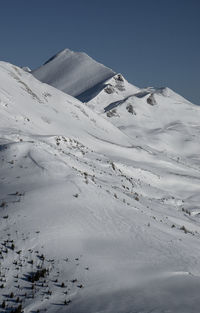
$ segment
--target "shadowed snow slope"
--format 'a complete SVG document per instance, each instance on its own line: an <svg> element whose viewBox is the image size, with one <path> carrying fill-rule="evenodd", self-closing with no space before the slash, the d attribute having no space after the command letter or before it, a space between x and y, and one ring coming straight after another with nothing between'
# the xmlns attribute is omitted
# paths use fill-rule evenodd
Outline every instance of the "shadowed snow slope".
<svg viewBox="0 0 200 313"><path fill-rule="evenodd" d="M90 89L95 87L115 74L112 70L97 62L91 58L87 54L80 52L74 52L68 49L65 49L53 57L49 60L42 66L32 72L35 77L41 81L49 84L69 94L78 98L84 93Z"/></svg>
<svg viewBox="0 0 200 313"><path fill-rule="evenodd" d="M10 312L21 304L25 313L41 312L78 313L126 313L130 312L157 313L198 313L200 305L199 289L200 285L200 252L199 248L200 232L200 196L199 192L200 168L193 151L198 151L199 109L181 98L168 89L157 90L151 89L139 90L126 82L122 76L115 75L94 99L94 103L88 103L89 108L78 100L36 79L29 73L8 63L0 62L0 239L0 258L1 266L0 279L1 313ZM183 150L183 155L173 144L170 132L173 132L175 143L179 143ZM184 138L191 138L187 146L193 156L184 150ZM110 97L104 100L104 106L102 111L100 99L101 95ZM103 110L115 101L116 112L109 108ZM123 94L123 102L119 95L120 87ZM168 142L168 152L162 151ZM113 98L110 88L117 94ZM127 87L127 91L123 90L123 82ZM95 113L95 105L100 114ZM161 131L157 130L159 124Z"/></svg>

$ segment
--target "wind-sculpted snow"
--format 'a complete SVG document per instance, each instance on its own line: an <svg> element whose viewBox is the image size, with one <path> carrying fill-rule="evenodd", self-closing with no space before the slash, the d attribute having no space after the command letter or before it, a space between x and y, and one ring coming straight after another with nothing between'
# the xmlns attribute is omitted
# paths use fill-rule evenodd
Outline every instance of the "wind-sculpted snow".
<svg viewBox="0 0 200 313"><path fill-rule="evenodd" d="M151 313L198 313L200 305L199 291L200 283L200 253L199 249L200 231L199 215L200 209L199 184L200 180L199 155L199 108L176 96L169 90L139 89L127 83L122 76L114 76L104 87L94 100L87 105L68 95L35 79L32 75L11 64L0 62L0 171L0 259L1 264L0 281L1 312L25 312L116 313L138 312ZM115 108L104 113L104 108L113 102L123 100ZM106 101L101 106L100 97ZM101 114L95 113L95 105ZM152 95L151 101L146 100Z"/></svg>

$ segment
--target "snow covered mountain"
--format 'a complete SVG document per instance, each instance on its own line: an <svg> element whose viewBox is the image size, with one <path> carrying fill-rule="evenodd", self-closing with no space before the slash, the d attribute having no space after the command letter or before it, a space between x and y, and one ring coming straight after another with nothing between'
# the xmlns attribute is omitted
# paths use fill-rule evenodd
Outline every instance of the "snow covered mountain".
<svg viewBox="0 0 200 313"><path fill-rule="evenodd" d="M94 90L106 80L111 77L115 74L112 70L99 63L95 61L86 54L81 52L76 52L66 49L57 54L51 58L42 66L31 72L35 77L41 81L51 85L71 95L81 99L85 99L88 91Z"/></svg>
<svg viewBox="0 0 200 313"><path fill-rule="evenodd" d="M172 157L187 158L189 163L192 158L192 162L199 163L200 147L199 124L200 116L200 112L199 108L188 101L168 88L139 88L127 82L125 78L120 74L116 74L111 70L98 63L85 54L74 52L66 49L61 52L47 61L45 65L32 73L41 80L51 84L64 91L78 98L94 111L103 116L130 137L135 139L138 144L147 144L165 154L167 153ZM80 88L84 87L84 91L81 95L79 90L77 94L73 88L64 89L63 85L70 85L74 84ZM102 78L102 71L107 74ZM93 88L90 87L93 80ZM70 66L71 70L68 70ZM87 84L90 84L89 88Z"/></svg>
<svg viewBox="0 0 200 313"><path fill-rule="evenodd" d="M0 259L1 264L0 281L1 312L51 312L90 313L165 312L180 313L199 312L200 262L199 242L200 238L200 202L199 185L200 177L199 154L199 107L193 105L169 89L140 89L128 83L122 76L113 72L103 78L96 69L96 81L93 86L84 85L82 78L77 84L90 100L85 104L71 96L38 80L30 73L8 63L0 62L0 221Z"/></svg>

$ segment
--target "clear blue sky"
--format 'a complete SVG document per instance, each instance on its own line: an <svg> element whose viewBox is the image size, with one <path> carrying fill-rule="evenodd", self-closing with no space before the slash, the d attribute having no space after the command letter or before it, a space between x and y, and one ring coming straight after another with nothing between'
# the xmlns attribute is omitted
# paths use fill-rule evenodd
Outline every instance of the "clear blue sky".
<svg viewBox="0 0 200 313"><path fill-rule="evenodd" d="M53 55L64 48L69 48L76 51L84 51L98 61L125 75L130 82L140 87L151 86L168 86L195 103L200 104L200 0L194 0L87 0L0 0L0 60L5 60L20 66L28 66L36 68Z"/></svg>

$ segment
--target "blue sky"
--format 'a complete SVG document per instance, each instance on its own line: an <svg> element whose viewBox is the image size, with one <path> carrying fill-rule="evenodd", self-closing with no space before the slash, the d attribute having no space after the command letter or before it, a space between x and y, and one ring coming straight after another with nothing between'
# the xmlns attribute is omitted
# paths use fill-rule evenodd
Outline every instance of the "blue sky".
<svg viewBox="0 0 200 313"><path fill-rule="evenodd" d="M76 51L84 51L98 61L121 73L132 83L140 87L151 86L168 86L195 103L200 104L200 0L106 0L75 0L71 1L65 0L0 0L0 60L8 61L20 66L28 66L36 68L53 55L64 48L69 48Z"/></svg>

